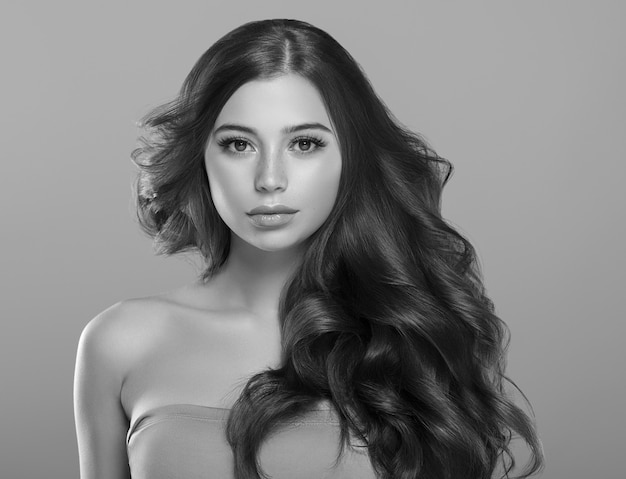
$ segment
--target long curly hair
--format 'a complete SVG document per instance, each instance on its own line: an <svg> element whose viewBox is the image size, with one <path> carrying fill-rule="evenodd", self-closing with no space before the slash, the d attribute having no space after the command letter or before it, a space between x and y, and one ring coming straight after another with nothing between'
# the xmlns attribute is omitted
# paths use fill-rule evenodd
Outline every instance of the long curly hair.
<svg viewBox="0 0 626 479"><path fill-rule="evenodd" d="M506 393L505 364L508 332L485 292L474 250L469 242L441 217L441 192L453 169L449 162L437 155L421 137L403 127L386 108L351 55L323 30L296 20L269 20L247 23L224 36L203 54L186 79L177 99L149 113L143 122L148 132L132 156L139 169L136 192L139 223L154 239L161 253L171 254L197 248L207 264L202 276L207 281L226 262L231 234L212 204L203 152L217 116L229 97L246 82L294 73L308 79L320 92L340 142L342 170L337 200L327 220L309 240L301 263L282 291L279 311L282 345L281 366L252 376L230 412L226 435L235 456L235 472L237 479L258 478L263 474L258 458L261 445L279 421L297 418L323 399L331 402L340 418L342 451L354 436L366 444L372 464L380 477L398 479L490 479L497 470L506 478L516 465L510 444L514 436L526 441L531 455L520 477L532 475L543 467L543 452L532 421Z"/></svg>

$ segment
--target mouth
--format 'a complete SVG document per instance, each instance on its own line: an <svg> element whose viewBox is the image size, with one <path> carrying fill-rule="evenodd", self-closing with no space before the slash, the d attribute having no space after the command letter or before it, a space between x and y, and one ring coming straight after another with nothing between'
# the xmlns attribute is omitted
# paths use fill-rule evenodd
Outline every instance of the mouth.
<svg viewBox="0 0 626 479"><path fill-rule="evenodd" d="M294 209L280 204L275 205L263 205L255 208L247 213L252 223L256 226L265 229L270 228L270 229L282 226L290 222L299 210Z"/></svg>
<svg viewBox="0 0 626 479"><path fill-rule="evenodd" d="M282 215L293 214L299 211L288 207L284 205L279 204L277 205L264 205L254 208L246 214L250 216L259 215Z"/></svg>

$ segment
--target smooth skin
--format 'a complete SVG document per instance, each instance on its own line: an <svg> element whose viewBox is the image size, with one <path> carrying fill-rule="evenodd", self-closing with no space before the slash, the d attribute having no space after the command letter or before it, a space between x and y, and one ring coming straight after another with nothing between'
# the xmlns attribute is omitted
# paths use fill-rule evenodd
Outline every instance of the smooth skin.
<svg viewBox="0 0 626 479"><path fill-rule="evenodd" d="M279 293L304 251L306 241L326 220L336 200L342 164L338 141L334 129L319 93L307 80L295 75L285 75L274 79L249 82L234 93L220 113L208 140L205 156L207 173L213 200L220 215L231 230L231 250L228 260L218 274L205 284L199 282L153 297L123 301L106 310L87 324L79 341L74 384L75 413L82 479L130 479L125 440L129 424L149 409L169 404L193 404L230 409L250 375L279 364L281 347L278 320ZM288 224L269 229L256 226L246 213L257 206L283 204L299 211Z"/></svg>

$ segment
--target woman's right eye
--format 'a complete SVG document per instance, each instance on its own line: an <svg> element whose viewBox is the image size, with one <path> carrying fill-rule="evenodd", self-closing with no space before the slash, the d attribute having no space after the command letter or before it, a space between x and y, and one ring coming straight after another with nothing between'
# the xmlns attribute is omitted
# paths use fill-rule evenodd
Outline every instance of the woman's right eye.
<svg viewBox="0 0 626 479"><path fill-rule="evenodd" d="M252 148L249 142L246 140L238 138L226 138L219 141L218 145L224 149L236 154L243 153L247 151Z"/></svg>
<svg viewBox="0 0 626 479"><path fill-rule="evenodd" d="M242 152L246 150L248 144L246 141L242 140L236 140L232 142L232 144L235 150L239 152Z"/></svg>

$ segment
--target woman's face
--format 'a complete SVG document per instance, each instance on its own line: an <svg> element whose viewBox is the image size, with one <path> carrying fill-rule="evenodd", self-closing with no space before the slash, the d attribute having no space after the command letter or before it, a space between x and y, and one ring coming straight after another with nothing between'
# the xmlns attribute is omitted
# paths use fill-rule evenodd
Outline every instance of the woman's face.
<svg viewBox="0 0 626 479"><path fill-rule="evenodd" d="M205 154L206 167L212 198L218 213L234 234L248 243L264 251L279 251L299 245L313 234L327 218L335 202L340 178L342 161L338 141L325 107L317 90L308 80L296 75L286 75L269 80L252 81L239 88L229 99L220 113L211 132Z"/></svg>

